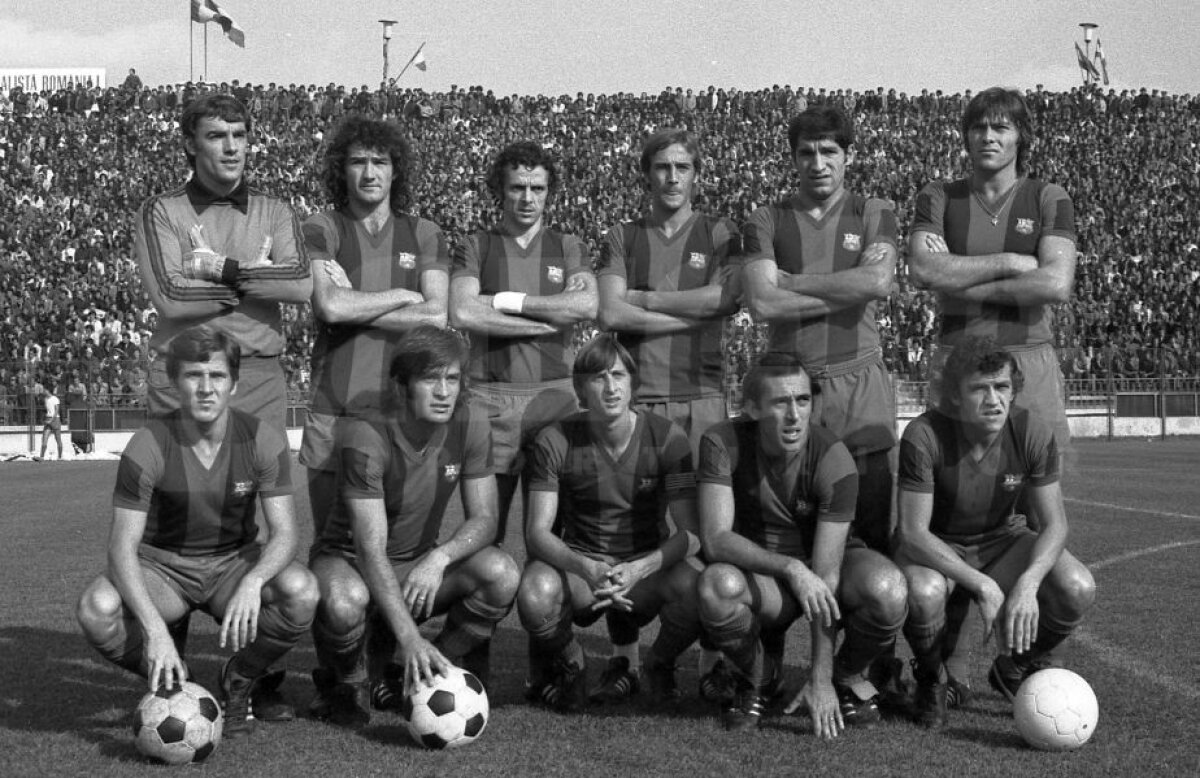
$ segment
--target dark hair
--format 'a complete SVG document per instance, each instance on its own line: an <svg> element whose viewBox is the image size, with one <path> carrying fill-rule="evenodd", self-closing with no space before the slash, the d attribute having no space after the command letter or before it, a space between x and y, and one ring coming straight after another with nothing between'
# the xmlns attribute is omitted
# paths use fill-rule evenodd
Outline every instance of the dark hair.
<svg viewBox="0 0 1200 778"><path fill-rule="evenodd" d="M178 380L182 362L208 362L216 353L223 353L226 359L232 381L236 382L239 378L241 350L238 343L222 333L205 327L193 327L182 332L170 342L166 363L167 375L173 383Z"/></svg>
<svg viewBox="0 0 1200 778"><path fill-rule="evenodd" d="M742 385L743 402L759 403L763 385L768 379L804 373L810 379L811 393L814 397L820 393L819 385L811 377L801 361L796 355L782 352L768 352L747 372Z"/></svg>
<svg viewBox="0 0 1200 778"><path fill-rule="evenodd" d="M466 369L469 355L466 342L456 331L439 328L427 323L414 327L399 339L389 367L389 377L397 384L397 390L403 397L406 393L409 381L421 378L458 362L463 371L459 402L465 402L467 385Z"/></svg>
<svg viewBox="0 0 1200 778"><path fill-rule="evenodd" d="M252 119L245 105L239 100L231 95L222 93L207 93L194 99L185 107L180 120L181 135L186 138L194 138L197 126L203 118L216 118L229 123L243 123L248 134L252 128ZM194 167L196 157L184 147L189 165Z"/></svg>
<svg viewBox="0 0 1200 778"><path fill-rule="evenodd" d="M345 172L345 167L351 147L358 145L365 149L387 154L390 158L393 170L389 204L390 210L397 215L405 213L412 205L411 182L414 176L414 157L411 145L396 123L371 119L358 115L351 115L341 122L332 134L327 146L322 173L325 186L331 201L337 209L345 207L349 201Z"/></svg>
<svg viewBox="0 0 1200 778"><path fill-rule="evenodd" d="M962 381L975 373L990 375L1000 372L1005 365L1009 365L1014 397L1023 388L1024 376L1011 353L996 344L995 339L989 336L972 336L963 339L948 356L942 369L940 379L935 379L939 397L938 408L944 412L950 412Z"/></svg>
<svg viewBox="0 0 1200 778"><path fill-rule="evenodd" d="M608 370L619 360L629 373L632 389L635 393L640 383L638 366L629 353L619 342L616 335L611 333L602 333L597 335L582 347L577 354L572 369L572 382L580 406L586 409L585 384L591 377Z"/></svg>
<svg viewBox="0 0 1200 778"><path fill-rule="evenodd" d="M655 133L647 138L643 146L640 159L640 168L643 175L649 175L654 156L671 145L682 145L692 158L693 164L697 175L702 171L703 163L698 142L694 134L683 128L666 128Z"/></svg>
<svg viewBox="0 0 1200 778"><path fill-rule="evenodd" d="M975 123L993 118L1008 118L1019 132L1017 166L1017 174L1024 174L1027 170L1030 154L1035 138L1030 110L1026 101L1019 91L1000 87L992 87L982 91L973 97L964 110L960 128L964 146L969 152L969 130Z"/></svg>
<svg viewBox="0 0 1200 778"><path fill-rule="evenodd" d="M788 138L790 151L793 156L800 140L814 140L831 139L839 145L843 151L849 151L854 142L854 127L852 122L843 111L831 105L823 104L810 107L791 119L788 126Z"/></svg>
<svg viewBox="0 0 1200 778"><path fill-rule="evenodd" d="M506 146L495 159L491 167L486 185L498 204L503 201L506 173L510 170L515 170L521 167L535 168L541 166L547 171L547 203L551 202L557 190L559 183L558 170L552 155L539 144L533 141L519 141Z"/></svg>

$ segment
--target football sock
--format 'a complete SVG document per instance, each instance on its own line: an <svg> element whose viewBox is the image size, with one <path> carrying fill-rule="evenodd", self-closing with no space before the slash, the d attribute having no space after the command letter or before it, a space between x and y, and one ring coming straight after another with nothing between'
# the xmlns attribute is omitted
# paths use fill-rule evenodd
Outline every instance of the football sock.
<svg viewBox="0 0 1200 778"><path fill-rule="evenodd" d="M614 643L612 647L613 650L612 657L625 657L629 664L630 672L636 674L640 666L640 657L639 644L635 642L624 644L618 644Z"/></svg>
<svg viewBox="0 0 1200 778"><path fill-rule="evenodd" d="M239 673L255 679L266 673L270 666L288 652L311 627L312 619L302 623L293 622L284 614L282 608L269 603L264 605L259 614L257 635L254 641L237 653L238 661L236 665Z"/></svg>
<svg viewBox="0 0 1200 778"><path fill-rule="evenodd" d="M659 612L660 629L652 649L655 656L660 660L673 665L676 659L695 642L700 632L699 619L694 610L679 602L672 602L665 605Z"/></svg>
<svg viewBox="0 0 1200 778"><path fill-rule="evenodd" d="M942 659L946 667L947 673L957 679L964 679L968 677L971 657L971 647L961 643L960 636L966 621L970 615L971 595L964 587L958 586L950 594L946 603L942 649Z"/></svg>
<svg viewBox="0 0 1200 778"><path fill-rule="evenodd" d="M320 665L332 671L336 680L340 682L357 683L366 680L367 672L363 648L366 629L366 622L361 622L346 633L333 632L319 617L314 619L312 629L314 648Z"/></svg>
<svg viewBox="0 0 1200 778"><path fill-rule="evenodd" d="M852 688L856 682L867 680L867 671L872 661L878 656L894 646L896 636L904 621L903 614L899 620L892 624L877 624L863 608L850 614L843 620L844 638L842 645L835 658L834 679Z"/></svg>
<svg viewBox="0 0 1200 778"><path fill-rule="evenodd" d="M382 677L384 669L390 664L395 654L397 643L396 639L390 627L380 612L374 608L369 608L367 621L366 649L368 674L373 679Z"/></svg>
<svg viewBox="0 0 1200 778"><path fill-rule="evenodd" d="M927 679L941 677L943 661L942 651L946 628L945 617L940 615L930 624L916 624L910 615L903 628L903 633L912 651L916 661L915 672Z"/></svg>
<svg viewBox="0 0 1200 778"><path fill-rule="evenodd" d="M477 646L490 640L498 623L508 614L510 607L491 605L481 599L476 593L453 604L448 611L444 627L436 642L440 650L452 657L461 657Z"/></svg>
<svg viewBox="0 0 1200 778"><path fill-rule="evenodd" d="M605 617L608 633L614 648L614 656L616 647L631 644L636 644L639 637L639 626L633 614L608 608Z"/></svg>
<svg viewBox="0 0 1200 778"><path fill-rule="evenodd" d="M706 627L715 645L722 650L736 669L752 684L756 686L761 685L763 678L763 659L764 653L759 637L758 622L750 608L744 605L738 605L733 610L732 614L722 621L706 623Z"/></svg>

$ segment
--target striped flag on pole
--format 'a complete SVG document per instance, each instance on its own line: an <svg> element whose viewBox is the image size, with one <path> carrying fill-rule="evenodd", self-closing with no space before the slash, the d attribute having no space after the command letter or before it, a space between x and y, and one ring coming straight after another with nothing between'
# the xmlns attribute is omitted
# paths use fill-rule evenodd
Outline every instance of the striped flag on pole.
<svg viewBox="0 0 1200 778"><path fill-rule="evenodd" d="M224 12L214 0L191 0L191 17L193 22L204 24L213 21L220 25L225 35L239 47L245 48L245 37L244 32L230 16Z"/></svg>
<svg viewBox="0 0 1200 778"><path fill-rule="evenodd" d="M1107 62L1101 46L1101 41L1097 37L1094 59L1100 70L1103 84L1107 86L1110 83L1107 68Z"/></svg>
<svg viewBox="0 0 1200 778"><path fill-rule="evenodd" d="M1084 79L1086 84L1091 78L1100 79L1100 74L1095 65L1088 58L1080 48L1077 42L1074 45L1077 56L1077 60L1080 68L1085 74Z"/></svg>

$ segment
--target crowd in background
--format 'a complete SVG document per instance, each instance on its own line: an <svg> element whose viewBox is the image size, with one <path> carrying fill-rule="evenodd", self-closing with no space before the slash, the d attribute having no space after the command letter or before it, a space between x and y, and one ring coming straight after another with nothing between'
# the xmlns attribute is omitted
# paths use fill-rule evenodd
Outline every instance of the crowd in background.
<svg viewBox="0 0 1200 778"><path fill-rule="evenodd" d="M846 177L850 189L894 202L903 238L912 219L912 197L928 181L967 173L957 121L970 94L864 92L775 86L758 90L670 88L659 94L497 96L479 86L435 94L419 90L307 85L195 84L146 87L133 75L119 88L78 87L40 94L0 88L0 424L23 397L55 384L65 407L137 405L144 399L146 346L156 315L141 287L132 251L133 215L144 198L182 183L187 174L176 121L182 106L201 90L228 90L246 102L255 118L247 167L255 186L290 201L302 217L326 206L318 171L323 137L351 111L397 118L410 134L422 162L414 193L420 214L440 225L452 243L495 218L484 180L493 154L510 141L533 138L554 149L564 180L549 217L554 228L581 236L597 258L601 237L610 224L637 216L645 206L637 165L641 141L656 128L685 125L702 139L704 187L697 207L744 221L755 208L779 198L790 187L785 120L809 105L833 101L856 118L856 158ZM1200 210L1187 205L1200 195L1200 97L1088 88L1057 93L1028 90L1039 136L1029 174L1064 186L1075 202L1079 249L1074 299L1056 309L1056 331L1064 372L1070 378L1196 377L1200 358ZM892 295L879 310L887 363L898 379L923 381L937 325L935 301L910 283L901 263ZM297 399L305 398L313 334L311 309L291 306L286 312L288 382ZM743 310L728 329L730 374L742 374L765 335Z"/></svg>

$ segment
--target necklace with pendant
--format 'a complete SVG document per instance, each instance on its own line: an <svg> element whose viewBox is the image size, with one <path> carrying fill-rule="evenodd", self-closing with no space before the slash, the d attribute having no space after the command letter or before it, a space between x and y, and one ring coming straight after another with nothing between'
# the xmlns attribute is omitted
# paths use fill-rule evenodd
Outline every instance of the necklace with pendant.
<svg viewBox="0 0 1200 778"><path fill-rule="evenodd" d="M1005 193L1001 196L999 204L994 211L987 206L978 192L972 189L972 195L980 207L987 215L992 225L997 226L1002 212L1007 205L1009 200L1015 191L1018 182L1014 182Z"/></svg>

